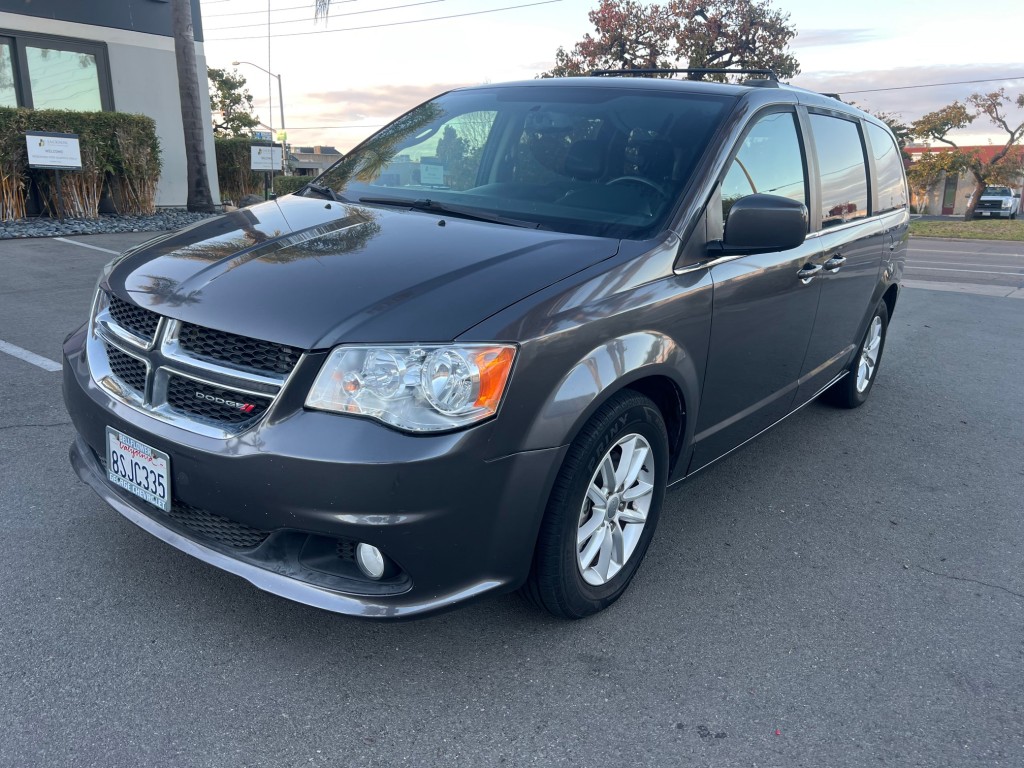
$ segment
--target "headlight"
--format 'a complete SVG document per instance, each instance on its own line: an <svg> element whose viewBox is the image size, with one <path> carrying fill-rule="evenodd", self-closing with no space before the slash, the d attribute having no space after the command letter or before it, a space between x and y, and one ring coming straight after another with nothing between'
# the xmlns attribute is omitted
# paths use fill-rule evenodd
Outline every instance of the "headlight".
<svg viewBox="0 0 1024 768"><path fill-rule="evenodd" d="M1004 199L1001 204L1003 208L1010 208L1012 205L1012 200L1008 199Z"/></svg>
<svg viewBox="0 0 1024 768"><path fill-rule="evenodd" d="M516 350L512 345L484 344L457 345L363 346L341 346L332 351L317 377L306 400L306 406L315 409L368 416L405 431L419 432L443 431L470 425L496 413L510 374Z"/></svg>

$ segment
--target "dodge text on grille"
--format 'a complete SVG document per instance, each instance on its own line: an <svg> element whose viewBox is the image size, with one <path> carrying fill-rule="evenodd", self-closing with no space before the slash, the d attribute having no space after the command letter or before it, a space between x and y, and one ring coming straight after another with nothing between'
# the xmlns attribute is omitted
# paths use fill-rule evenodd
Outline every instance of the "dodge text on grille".
<svg viewBox="0 0 1024 768"><path fill-rule="evenodd" d="M200 391L194 392L196 398L235 408L244 413L249 413L253 411L255 407L253 404L237 402L205 393Z"/></svg>

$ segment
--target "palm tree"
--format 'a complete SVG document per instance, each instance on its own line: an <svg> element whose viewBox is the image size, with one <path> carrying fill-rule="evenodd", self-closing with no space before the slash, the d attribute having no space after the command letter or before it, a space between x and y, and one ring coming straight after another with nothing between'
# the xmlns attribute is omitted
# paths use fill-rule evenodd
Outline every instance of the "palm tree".
<svg viewBox="0 0 1024 768"><path fill-rule="evenodd" d="M328 16L331 0L315 0L315 20L318 20L322 18L326 20Z"/></svg>
<svg viewBox="0 0 1024 768"><path fill-rule="evenodd" d="M187 209L191 212L213 212L214 208L207 171L205 147L205 126L202 117L191 8L191 0L171 0L178 83L183 125L187 174Z"/></svg>

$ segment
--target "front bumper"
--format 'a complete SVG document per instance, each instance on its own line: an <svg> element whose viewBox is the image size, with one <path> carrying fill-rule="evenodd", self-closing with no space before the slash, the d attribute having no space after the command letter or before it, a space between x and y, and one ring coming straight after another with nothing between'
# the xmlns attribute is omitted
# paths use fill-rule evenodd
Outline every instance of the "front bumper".
<svg viewBox="0 0 1024 768"><path fill-rule="evenodd" d="M371 618L407 618L437 612L489 592L513 590L525 580L549 490L565 453L565 446L490 458L495 421L461 432L423 437L406 435L368 420L298 409L271 413L256 427L227 440L197 434L155 419L111 398L90 376L84 352L83 329L64 342L64 399L79 436L70 449L73 468L111 507L148 532L192 556L244 578L261 589L298 602L339 613ZM108 425L169 454L174 504L224 523L267 534L256 544L234 545L155 507L110 483L100 456L105 456L105 430ZM330 559L345 543L364 542L377 546L401 571L377 583Z"/></svg>

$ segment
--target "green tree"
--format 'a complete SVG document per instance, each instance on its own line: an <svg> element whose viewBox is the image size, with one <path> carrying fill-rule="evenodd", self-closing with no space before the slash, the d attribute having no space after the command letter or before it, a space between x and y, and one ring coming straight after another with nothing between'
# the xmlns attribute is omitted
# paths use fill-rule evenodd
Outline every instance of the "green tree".
<svg viewBox="0 0 1024 768"><path fill-rule="evenodd" d="M213 115L213 129L215 137L232 137L246 135L260 124L253 110L253 97L245 87L246 79L235 70L229 72L225 69L208 68L208 73L211 107Z"/></svg>
<svg viewBox="0 0 1024 768"><path fill-rule="evenodd" d="M796 33L786 14L772 7L771 0L669 0L663 5L642 3L635 0L600 0L599 5L588 14L596 33L586 35L569 50L560 47L556 53L556 67L540 76L547 77L584 75L595 69L690 68L731 68L770 69L785 79L800 73L799 64L787 47ZM709 79L726 80L725 75L714 75ZM693 73L690 79L703 79L704 75Z"/></svg>
<svg viewBox="0 0 1024 768"><path fill-rule="evenodd" d="M973 216L976 205L986 185L993 184L1017 184L1024 167L1024 153L1018 148L1024 135L1024 120L1018 123L1009 119L1007 112L1010 107L1024 108L1024 92L1014 99L1007 95L1004 88L986 94L974 93L963 103L956 101L918 119L911 125L914 137L926 141L936 141L951 147L947 152L936 153L920 171L915 170L925 159L915 163L911 171L915 183L922 182L935 175L934 183L943 170L948 173L971 172L975 178L975 188L965 213L965 219L970 220ZM950 132L964 129L980 117L984 117L1006 134L1006 140L987 160L976 150L965 150L949 137Z"/></svg>
<svg viewBox="0 0 1024 768"><path fill-rule="evenodd" d="M187 210L199 212L213 212L214 208L207 170L205 148L205 128L203 124L190 0L171 0L172 20L176 58L179 95L182 116L187 177Z"/></svg>
<svg viewBox="0 0 1024 768"><path fill-rule="evenodd" d="M911 126L903 122L901 114L888 112L871 113L882 122L886 123L895 136L899 148L906 158L905 147L913 138L913 130Z"/></svg>

